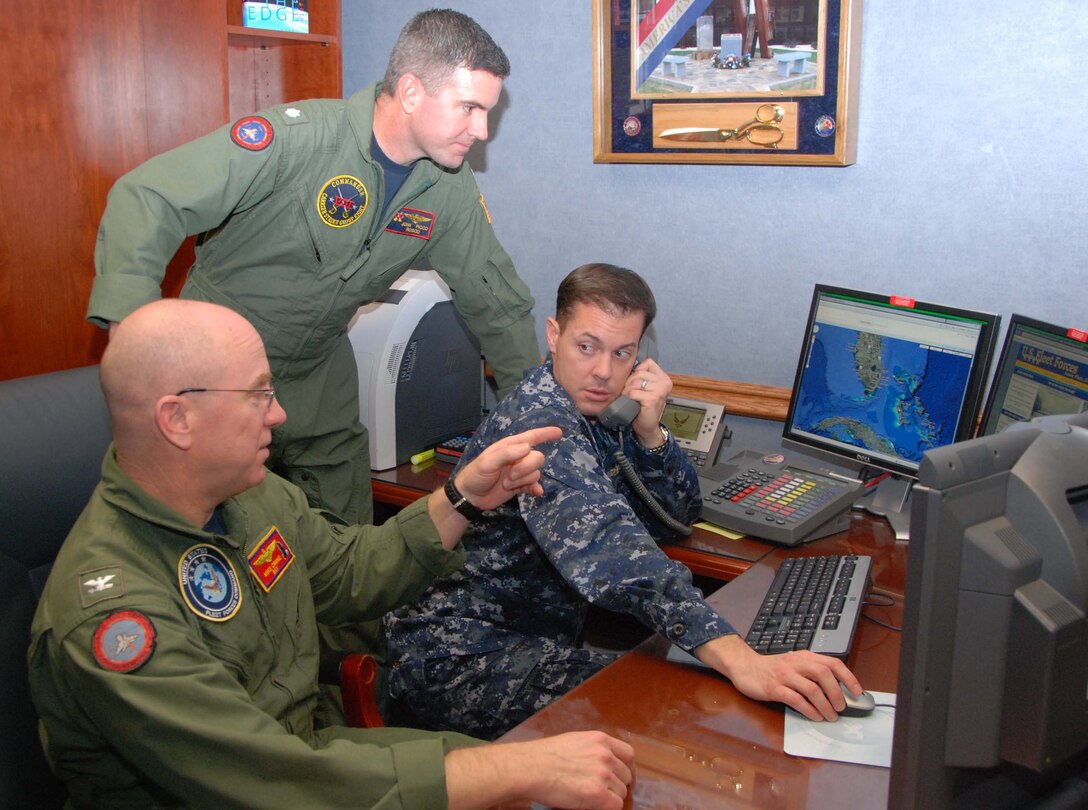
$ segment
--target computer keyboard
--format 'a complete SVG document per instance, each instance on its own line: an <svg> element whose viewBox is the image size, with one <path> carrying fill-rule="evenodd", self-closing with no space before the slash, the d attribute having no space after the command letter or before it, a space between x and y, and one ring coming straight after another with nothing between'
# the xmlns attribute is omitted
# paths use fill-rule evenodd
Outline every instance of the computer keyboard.
<svg viewBox="0 0 1088 810"><path fill-rule="evenodd" d="M455 464L459 462L471 439L473 431L467 434L454 437L440 443L435 448L435 458L440 461L444 461Z"/></svg>
<svg viewBox="0 0 1088 810"><path fill-rule="evenodd" d="M817 471L786 460L782 454L768 454L747 450L714 467L698 471L703 498L701 518L723 528L786 545L795 545L849 529L849 510L863 489L860 481Z"/></svg>
<svg viewBox="0 0 1088 810"><path fill-rule="evenodd" d="M805 649L845 659L849 653L871 575L872 557L849 554L790 558L783 561L772 582L746 640L757 652L768 654Z"/></svg>

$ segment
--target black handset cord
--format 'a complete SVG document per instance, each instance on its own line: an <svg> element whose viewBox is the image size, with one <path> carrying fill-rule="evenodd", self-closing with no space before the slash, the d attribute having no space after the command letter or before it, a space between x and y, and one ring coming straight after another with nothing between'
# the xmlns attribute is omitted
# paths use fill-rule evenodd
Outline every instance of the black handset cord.
<svg viewBox="0 0 1088 810"><path fill-rule="evenodd" d="M625 432L622 427L618 429L619 437L619 445L615 454L616 461L627 482L638 496L650 509L656 518L666 527L684 537L689 536L692 532L692 528L677 520L665 510L637 475L630 460L626 456L623 450L624 437Z"/></svg>

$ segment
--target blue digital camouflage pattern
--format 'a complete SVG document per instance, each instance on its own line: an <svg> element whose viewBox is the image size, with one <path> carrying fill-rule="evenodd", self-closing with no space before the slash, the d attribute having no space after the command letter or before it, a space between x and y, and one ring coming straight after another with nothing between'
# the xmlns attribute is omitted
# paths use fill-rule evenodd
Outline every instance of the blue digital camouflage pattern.
<svg viewBox="0 0 1088 810"><path fill-rule="evenodd" d="M577 649L588 604L631 615L688 651L714 638L736 631L704 601L687 568L665 556L654 540L670 538L668 532L629 487L615 461L619 434L585 418L555 379L550 360L532 371L480 426L460 463L464 465L497 439L535 427L558 424L564 438L539 447L545 454L542 497L521 495L507 503L496 518L475 523L465 532L466 564L462 570L436 581L420 602L385 616L392 665L391 692L427 725L494 738L610 662L611 656ZM690 523L700 512L698 473L673 438L663 455L646 451L627 430L623 448L643 483L672 516Z"/></svg>

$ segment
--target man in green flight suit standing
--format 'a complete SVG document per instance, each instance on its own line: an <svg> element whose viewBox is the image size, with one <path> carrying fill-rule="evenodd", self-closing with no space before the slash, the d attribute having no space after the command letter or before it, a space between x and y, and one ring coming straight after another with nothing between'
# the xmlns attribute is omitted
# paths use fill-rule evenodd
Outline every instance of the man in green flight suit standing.
<svg viewBox="0 0 1088 810"><path fill-rule="evenodd" d="M406 270L428 261L450 287L456 308L480 342L503 395L540 361L530 294L495 235L488 212L465 157L474 142L488 138L488 112L497 102L510 67L506 55L473 19L448 9L418 13L402 30L382 82L359 91L348 100L308 100L272 107L156 157L120 178L109 193L95 249L96 274L87 318L111 328L140 306L161 296L163 270L184 239L198 233L196 259L180 296L226 305L245 316L257 329L267 349L278 395L293 419L276 433L268 466L301 487L312 505L330 510L349 524L373 520L368 437L359 420L357 368L345 330L359 307L380 297Z"/></svg>

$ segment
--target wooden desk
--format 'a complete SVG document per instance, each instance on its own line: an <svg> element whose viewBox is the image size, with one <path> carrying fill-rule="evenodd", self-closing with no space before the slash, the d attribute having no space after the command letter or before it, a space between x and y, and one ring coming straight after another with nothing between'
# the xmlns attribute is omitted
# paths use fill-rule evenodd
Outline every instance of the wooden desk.
<svg viewBox="0 0 1088 810"><path fill-rule="evenodd" d="M889 769L791 757L783 753L783 709L749 700L713 672L666 661L668 642L657 635L501 738L505 741L524 740L577 729L601 729L631 743L636 751L636 778L625 808L871 808L886 807ZM874 589L895 596L895 607L866 606L865 613L899 628L902 624L902 600L906 571L906 544L897 543L887 523L854 513L850 530L797 548L777 548L752 565L748 571L714 593L708 600L743 632L747 630L780 561L788 556L852 552L874 556ZM900 635L863 618L860 622L849 664L867 689L895 692Z"/></svg>
<svg viewBox="0 0 1088 810"><path fill-rule="evenodd" d="M444 485L446 479L454 466L449 464L435 461L431 459L419 466L406 464L384 471L371 471L374 503L398 507L404 507Z"/></svg>
<svg viewBox="0 0 1088 810"><path fill-rule="evenodd" d="M691 536L675 543L663 544L662 548L668 556L686 565L693 573L719 580L728 581L747 571L752 564L779 548L771 543L749 538L731 539L696 527ZM375 503L397 508L403 507L443 485L454 466L431 460L419 466L401 465L390 470L371 473Z"/></svg>

